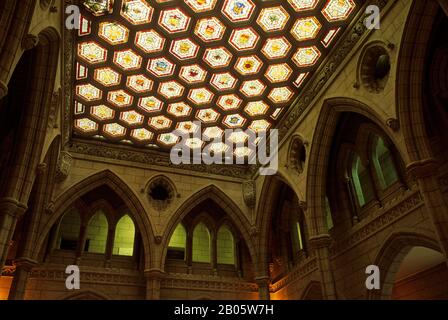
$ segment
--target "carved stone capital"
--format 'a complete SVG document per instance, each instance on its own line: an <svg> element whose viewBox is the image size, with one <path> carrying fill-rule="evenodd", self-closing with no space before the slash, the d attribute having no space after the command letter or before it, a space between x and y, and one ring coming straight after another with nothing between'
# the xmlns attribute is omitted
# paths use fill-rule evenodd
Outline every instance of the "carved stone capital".
<svg viewBox="0 0 448 320"><path fill-rule="evenodd" d="M23 215L26 210L28 209L27 205L21 203L15 199L11 198L3 198L1 199L0 200L0 213L10 215L10 216L18 218Z"/></svg>
<svg viewBox="0 0 448 320"><path fill-rule="evenodd" d="M439 164L434 158L429 158L419 161L413 162L407 166L406 170L408 175L411 179L415 179L424 178L437 175Z"/></svg>
<svg viewBox="0 0 448 320"><path fill-rule="evenodd" d="M37 169L37 173L38 175L42 175L46 173L48 167L46 163L42 163L38 165Z"/></svg>
<svg viewBox="0 0 448 320"><path fill-rule="evenodd" d="M269 276L259 276L254 279L258 286L260 287L265 286L269 286L271 282L271 280Z"/></svg>
<svg viewBox="0 0 448 320"><path fill-rule="evenodd" d="M4 98L8 93L8 88L6 84L5 82L4 84L4 82L0 80L0 99Z"/></svg>
<svg viewBox="0 0 448 320"><path fill-rule="evenodd" d="M73 159L73 158L70 153L66 151L62 151L59 156L58 163L56 170L56 179L59 183L63 181L68 177Z"/></svg>
<svg viewBox="0 0 448 320"><path fill-rule="evenodd" d="M162 242L162 236L155 236L155 243L157 244L161 244Z"/></svg>
<svg viewBox="0 0 448 320"><path fill-rule="evenodd" d="M36 266L38 265L38 262L28 258L22 257L13 261L14 267L15 265L17 269L21 269L29 272Z"/></svg>
<svg viewBox="0 0 448 320"><path fill-rule="evenodd" d="M323 234L319 235L310 237L308 242L311 249L317 249L329 247L332 242L332 239L330 235L328 234Z"/></svg>
<svg viewBox="0 0 448 320"><path fill-rule="evenodd" d="M305 201L299 201L298 204L299 208L303 211L307 211L307 202Z"/></svg>
<svg viewBox="0 0 448 320"><path fill-rule="evenodd" d="M242 186L243 198L246 204L249 208L254 208L256 204L256 186L255 181L251 180L248 180L243 182Z"/></svg>
<svg viewBox="0 0 448 320"><path fill-rule="evenodd" d="M146 269L144 272L145 278L148 280L161 280L166 277L166 272L161 269L153 268L151 269Z"/></svg>
<svg viewBox="0 0 448 320"><path fill-rule="evenodd" d="M24 37L21 44L23 49L26 50L30 50L34 48L38 45L39 41L39 37L35 35L31 34L28 34L24 36Z"/></svg>

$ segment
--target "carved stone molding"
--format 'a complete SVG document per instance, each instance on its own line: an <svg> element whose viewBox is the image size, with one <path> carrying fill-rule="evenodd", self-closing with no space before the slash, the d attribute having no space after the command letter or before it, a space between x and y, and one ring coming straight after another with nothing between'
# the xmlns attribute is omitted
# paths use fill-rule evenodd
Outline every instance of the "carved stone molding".
<svg viewBox="0 0 448 320"><path fill-rule="evenodd" d="M11 198L4 198L0 199L0 211L2 214L6 214L17 218L23 215L28 208L27 205L21 203L15 199Z"/></svg>
<svg viewBox="0 0 448 320"><path fill-rule="evenodd" d="M22 269L27 271L31 271L34 267L38 265L38 262L34 260L27 258L21 257L23 258L19 258L13 261L13 264L17 267L15 268Z"/></svg>
<svg viewBox="0 0 448 320"><path fill-rule="evenodd" d="M160 269L148 269L144 271L145 278L148 280L160 280L166 277L166 272Z"/></svg>
<svg viewBox="0 0 448 320"><path fill-rule="evenodd" d="M400 127L399 122L396 118L388 118L386 122L387 126L391 128L394 132L396 132L398 131Z"/></svg>
<svg viewBox="0 0 448 320"><path fill-rule="evenodd" d="M39 41L39 37L35 35L31 34L28 34L24 36L24 37L21 44L23 49L26 50L30 50L34 48L38 45Z"/></svg>
<svg viewBox="0 0 448 320"><path fill-rule="evenodd" d="M4 266L1 270L0 276L13 277L15 273L16 269L16 266L14 265L10 266Z"/></svg>
<svg viewBox="0 0 448 320"><path fill-rule="evenodd" d="M311 250L325 248L330 246L332 242L332 239L330 235L328 234L320 234L322 235L313 236L309 238L308 243Z"/></svg>
<svg viewBox="0 0 448 320"><path fill-rule="evenodd" d="M239 281L235 281L235 279L229 278L210 276L191 275L181 274L169 274L161 281L161 287L166 289L170 288L175 289L200 290L210 290L224 292L258 292L258 286L256 283Z"/></svg>
<svg viewBox="0 0 448 320"><path fill-rule="evenodd" d="M254 180L248 180L243 182L242 186L243 198L246 205L250 208L254 208L256 204L256 184Z"/></svg>
<svg viewBox="0 0 448 320"><path fill-rule="evenodd" d="M287 276L276 282L270 285L270 291L274 293L278 291L288 285L296 281L304 278L310 274L318 269L317 261L315 257L311 257L313 258L309 258L293 268Z"/></svg>
<svg viewBox="0 0 448 320"><path fill-rule="evenodd" d="M408 165L406 169L408 176L412 179L416 179L425 178L431 176L435 176L438 174L438 170L440 165L437 160L433 158L428 158L430 159L426 159L419 161L414 162Z"/></svg>
<svg viewBox="0 0 448 320"><path fill-rule="evenodd" d="M56 170L56 179L59 183L60 182L64 181L68 176L70 171L73 159L73 158L70 153L66 151L62 151L60 154Z"/></svg>

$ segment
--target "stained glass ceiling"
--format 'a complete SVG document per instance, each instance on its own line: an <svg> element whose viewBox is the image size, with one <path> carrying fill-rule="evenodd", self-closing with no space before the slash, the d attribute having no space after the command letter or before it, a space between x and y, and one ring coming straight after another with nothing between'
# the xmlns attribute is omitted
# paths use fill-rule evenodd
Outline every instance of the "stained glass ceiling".
<svg viewBox="0 0 448 320"><path fill-rule="evenodd" d="M89 0L84 2L76 46L74 108L74 135L167 150L179 140L172 132L177 129L190 133L199 130L193 121L200 121L203 135L211 139L221 136L225 129L248 129L258 132L273 128L298 95L306 82L318 68L359 7L357 0L183 0ZM224 144L210 142L213 152L224 152L229 148ZM206 142L191 138L190 148L206 147ZM235 132L231 139L235 142L246 140L245 132ZM234 150L236 156L244 156L247 149L240 147Z"/></svg>

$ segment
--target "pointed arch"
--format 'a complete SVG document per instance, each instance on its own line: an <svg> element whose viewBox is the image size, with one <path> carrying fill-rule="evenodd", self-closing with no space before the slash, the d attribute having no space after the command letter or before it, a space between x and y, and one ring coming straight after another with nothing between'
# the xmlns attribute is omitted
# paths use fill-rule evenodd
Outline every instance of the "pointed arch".
<svg viewBox="0 0 448 320"><path fill-rule="evenodd" d="M160 262L163 270L167 254L168 244L177 225L182 222L185 217L196 207L203 202L207 200L211 200L223 210L241 234L247 246L251 256L252 262L255 264L257 260L257 255L251 235L251 227L249 221L238 205L233 202L223 191L214 185L209 185L194 194L180 206L171 218L167 226L166 231L162 239L161 245L163 249Z"/></svg>
<svg viewBox="0 0 448 320"><path fill-rule="evenodd" d="M367 299L390 299L392 292L396 273L397 273L403 260L411 248L417 246L425 247L436 251L441 252L440 247L436 239L429 234L407 230L400 230L389 235L380 248L373 264L379 267L381 274L381 284L379 290L368 290L366 295Z"/></svg>
<svg viewBox="0 0 448 320"><path fill-rule="evenodd" d="M42 246L51 228L65 211L78 199L83 195L103 185L110 187L123 201L129 210L129 214L133 217L138 229L141 233L145 255L145 264L149 267L154 258L150 249L154 242L154 235L152 226L148 216L140 200L125 182L113 172L109 170L104 170L85 179L73 186L68 190L62 193L56 200L54 206L54 212L40 233L40 237L37 243L36 249L33 256L37 258L38 252Z"/></svg>
<svg viewBox="0 0 448 320"><path fill-rule="evenodd" d="M322 234L327 234L325 219L325 214L326 202L325 204L328 161L329 156L334 134L340 115L345 112L357 113L365 117L373 122L381 128L384 133L393 143L403 159L407 159L406 155L398 148L398 144L391 128L385 125L386 119L382 119L378 113L365 104L357 100L346 98L333 98L325 101L318 119L311 146L308 163L307 186L306 194L308 215L310 219L310 236L316 236Z"/></svg>

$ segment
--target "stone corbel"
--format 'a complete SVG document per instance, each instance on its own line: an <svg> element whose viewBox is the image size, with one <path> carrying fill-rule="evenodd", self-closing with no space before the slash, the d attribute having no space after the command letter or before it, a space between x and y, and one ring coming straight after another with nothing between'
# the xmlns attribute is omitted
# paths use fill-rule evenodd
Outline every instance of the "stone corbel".
<svg viewBox="0 0 448 320"><path fill-rule="evenodd" d="M56 170L56 179L59 183L63 181L68 177L70 170L73 158L70 153L66 151L62 151L60 154L57 167Z"/></svg>
<svg viewBox="0 0 448 320"><path fill-rule="evenodd" d="M413 162L407 166L406 170L407 174L411 179L415 179L424 178L438 174L437 173L439 168L439 164L437 160L433 158L430 158L419 161Z"/></svg>
<svg viewBox="0 0 448 320"><path fill-rule="evenodd" d="M317 249L325 248L330 246L332 242L332 239L330 235L328 234L323 234L321 235L313 236L309 238L308 242L309 246L312 250Z"/></svg>
<svg viewBox="0 0 448 320"><path fill-rule="evenodd" d="M256 186L255 181L251 180L246 180L248 181L243 182L242 186L243 198L246 205L250 208L254 208L256 204Z"/></svg>

